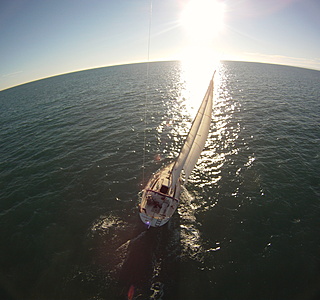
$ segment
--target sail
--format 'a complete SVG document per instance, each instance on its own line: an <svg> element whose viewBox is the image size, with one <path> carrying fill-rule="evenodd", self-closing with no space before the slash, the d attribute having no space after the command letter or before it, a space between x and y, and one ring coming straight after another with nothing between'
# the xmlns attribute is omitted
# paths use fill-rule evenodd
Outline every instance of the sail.
<svg viewBox="0 0 320 300"><path fill-rule="evenodd" d="M209 131L211 121L213 100L213 78L212 78L203 100L195 118L191 127L184 145L177 159L172 171L172 181L174 185L178 179L182 170L186 171L185 172L185 180L186 182L195 165L205 144Z"/></svg>

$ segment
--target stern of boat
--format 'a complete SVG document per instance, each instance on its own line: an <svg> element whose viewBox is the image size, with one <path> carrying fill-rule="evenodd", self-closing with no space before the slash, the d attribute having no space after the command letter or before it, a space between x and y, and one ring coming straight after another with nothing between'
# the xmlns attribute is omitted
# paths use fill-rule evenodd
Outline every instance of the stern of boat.
<svg viewBox="0 0 320 300"><path fill-rule="evenodd" d="M166 224L169 220L170 218L161 219L157 219L150 216L142 212L139 213L141 221L149 227L147 228L152 227L159 227Z"/></svg>

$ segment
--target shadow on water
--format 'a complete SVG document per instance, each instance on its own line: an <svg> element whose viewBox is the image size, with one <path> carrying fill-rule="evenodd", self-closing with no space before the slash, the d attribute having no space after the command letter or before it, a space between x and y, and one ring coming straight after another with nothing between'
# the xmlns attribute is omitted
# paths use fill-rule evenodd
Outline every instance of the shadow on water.
<svg viewBox="0 0 320 300"><path fill-rule="evenodd" d="M125 220L119 216L113 215L103 216L92 225L89 239L92 244L90 252L91 259L95 268L94 274L100 273L103 274L100 279L101 285L98 292L94 296L102 299L161 299L164 294L170 294L170 297L177 293L176 284L179 277L179 270L181 250L180 241L180 230L179 217L178 212L164 227L147 229L140 220L136 211L131 214L129 213L130 218ZM90 281L89 277L85 281Z"/></svg>
<svg viewBox="0 0 320 300"><path fill-rule="evenodd" d="M140 220L136 209L130 208L130 211L113 212L106 216L102 216L93 223L88 234L88 248L90 252L87 262L92 270L76 270L71 281L77 280L77 285L82 284L81 289L85 291L84 284L90 290L86 296L95 297L94 299L176 299L181 293L181 268L185 257L190 257L198 252L199 238L195 226L195 218L190 207L191 196L184 190L181 196L181 203L178 210L167 224L161 227L148 229ZM93 286L89 285L91 281L95 282ZM100 282L99 286L95 285Z"/></svg>
<svg viewBox="0 0 320 300"><path fill-rule="evenodd" d="M132 284L135 288L135 299L161 299L164 293L173 292L173 287L179 272L179 240L177 236L178 231L175 227L174 221L167 225L160 228L151 228L143 232L136 238L130 241L128 248L128 252L119 274L119 282L127 291ZM176 233L172 237L171 233Z"/></svg>

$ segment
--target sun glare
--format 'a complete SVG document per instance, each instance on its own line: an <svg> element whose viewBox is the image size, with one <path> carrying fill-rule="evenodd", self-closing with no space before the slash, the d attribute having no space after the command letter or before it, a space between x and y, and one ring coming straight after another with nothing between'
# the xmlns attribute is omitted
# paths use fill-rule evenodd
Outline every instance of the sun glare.
<svg viewBox="0 0 320 300"><path fill-rule="evenodd" d="M224 26L224 21L225 7L224 3L218 0L191 0L185 7L181 15L180 23L186 33L186 41L183 49L180 54L182 65L181 80L186 83L185 95L184 96L189 112L193 115L193 108L197 108L203 96L203 91L206 90L207 85L212 76L214 70L218 69L220 59L219 50L220 48L218 44L220 35Z"/></svg>
<svg viewBox="0 0 320 300"><path fill-rule="evenodd" d="M189 38L198 41L209 39L209 40L217 36L222 30L224 26L224 17L225 7L224 3L216 0L191 0L187 5L184 10L181 16L181 24L184 28Z"/></svg>

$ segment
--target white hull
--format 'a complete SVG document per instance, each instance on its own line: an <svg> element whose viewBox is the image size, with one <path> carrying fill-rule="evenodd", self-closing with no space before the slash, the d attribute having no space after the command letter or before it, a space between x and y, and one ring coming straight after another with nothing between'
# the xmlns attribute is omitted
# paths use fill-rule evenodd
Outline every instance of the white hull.
<svg viewBox="0 0 320 300"><path fill-rule="evenodd" d="M142 221L144 223L149 227L158 227L163 225L167 223L174 213L177 208L179 204L179 199L181 187L180 179L174 186L170 180L173 164L169 164L160 170L155 174L151 178L143 191L140 205L139 210L139 214Z"/></svg>

